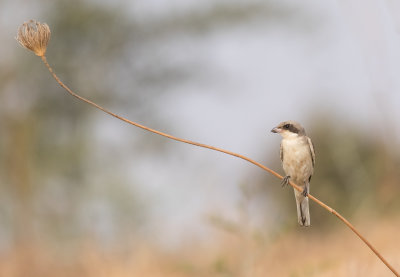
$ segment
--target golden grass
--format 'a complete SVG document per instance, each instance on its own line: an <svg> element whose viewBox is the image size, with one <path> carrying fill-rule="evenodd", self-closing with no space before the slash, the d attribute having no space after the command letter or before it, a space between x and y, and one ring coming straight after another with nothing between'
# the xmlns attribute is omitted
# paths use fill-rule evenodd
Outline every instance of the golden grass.
<svg viewBox="0 0 400 277"><path fill-rule="evenodd" d="M292 231L283 234L279 234L269 241L228 234L221 235L217 238L213 238L213 243L194 243L169 252L154 246L133 244L129 251L105 250L92 243L85 243L77 252L66 254L62 248L57 252L43 246L22 247L13 249L0 255L0 276L43 276L90 276L103 277L152 276L156 277L183 276L295 276L393 276L389 269L360 241L355 239L353 234L348 229L342 228L338 231L331 231L325 234L317 232L311 228L296 228ZM400 240L398 236L400 225L400 217L393 219L361 223L360 226L388 259L395 268L400 268ZM126 241L120 243L126 246Z"/></svg>

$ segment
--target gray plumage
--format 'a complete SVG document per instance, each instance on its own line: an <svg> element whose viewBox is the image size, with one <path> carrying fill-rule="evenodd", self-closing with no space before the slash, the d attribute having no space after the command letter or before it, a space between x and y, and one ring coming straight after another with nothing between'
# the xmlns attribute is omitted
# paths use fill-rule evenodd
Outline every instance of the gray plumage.
<svg viewBox="0 0 400 277"><path fill-rule="evenodd" d="M307 196L310 189L310 181L313 174L315 161L315 154L313 145L311 139L307 137L304 129L298 122L292 121L286 121L281 123L271 131L275 133L279 133L282 137L280 148L280 154L282 165L286 175L283 181L284 185L289 179L303 189L302 193L294 189L297 208L298 221L301 226L310 226L309 201Z"/></svg>

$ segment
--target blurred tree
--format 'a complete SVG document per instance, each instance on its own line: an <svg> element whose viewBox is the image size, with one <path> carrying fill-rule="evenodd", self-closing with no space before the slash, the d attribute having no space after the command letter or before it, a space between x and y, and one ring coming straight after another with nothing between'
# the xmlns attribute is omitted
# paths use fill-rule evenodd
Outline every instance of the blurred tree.
<svg viewBox="0 0 400 277"><path fill-rule="evenodd" d="M339 126L333 120L325 119L316 122L311 135L318 140L320 150L318 154L319 158L319 162L316 166L316 173L313 182L318 184L314 191L339 211L342 211L350 215L355 214L374 215L384 211L387 212L389 207L398 203L394 200L400 195L400 189L394 185L387 182L387 180L400 180L400 174L393 168L398 168L399 164L399 153L386 145L383 140L355 128L355 126L348 126L342 121ZM392 197L387 198L383 196L384 192L389 190ZM334 129L327 126L336 126Z"/></svg>
<svg viewBox="0 0 400 277"><path fill-rule="evenodd" d="M130 154L132 136L121 139L118 151L104 149L105 144L97 138L98 126L103 126L110 120L117 126L118 122L79 103L63 92L33 56L29 58L21 51L18 63L0 72L1 102L0 148L1 158L0 216L5 225L3 237L14 238L17 245L54 238L57 243L64 241L68 243L75 238L97 234L102 238L110 235L118 239L121 232L130 233L144 225L147 207L135 188L128 181L128 173L114 163L122 163ZM281 5L266 3L227 3L209 6L205 9L139 20L132 19L122 8L114 8L97 5L90 1L43 1L43 12L45 20L51 27L52 35L47 55L58 75L72 88L106 106L132 118L146 118L145 123L158 127L169 128L152 106L153 96L165 92L166 88L190 80L195 75L208 74L198 64L176 62L162 46L183 36L196 37L213 32L219 28L228 29L253 20L281 20L293 17L294 12ZM159 155L164 141L150 134L141 134L140 139L136 139L135 154L139 160L140 150L148 152L152 150Z"/></svg>

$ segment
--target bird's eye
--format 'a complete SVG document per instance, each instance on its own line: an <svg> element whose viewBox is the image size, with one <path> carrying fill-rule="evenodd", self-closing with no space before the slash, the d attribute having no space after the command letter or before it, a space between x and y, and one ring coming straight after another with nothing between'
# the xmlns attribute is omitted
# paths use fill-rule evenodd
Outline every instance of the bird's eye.
<svg viewBox="0 0 400 277"><path fill-rule="evenodd" d="M284 129L289 129L290 128L290 124L286 124L282 127L284 127Z"/></svg>

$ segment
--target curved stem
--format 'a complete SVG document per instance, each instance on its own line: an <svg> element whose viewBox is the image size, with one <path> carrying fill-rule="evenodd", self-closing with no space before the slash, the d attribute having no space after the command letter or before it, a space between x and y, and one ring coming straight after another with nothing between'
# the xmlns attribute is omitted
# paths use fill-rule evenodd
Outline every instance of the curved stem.
<svg viewBox="0 0 400 277"><path fill-rule="evenodd" d="M78 99L87 103L114 117L127 123L145 130L170 139L192 145L220 152L242 159L255 165L268 172L281 180L283 177L274 171L258 162L240 154L216 147L192 141L176 137L148 127L138 123L134 122L116 114L79 95L75 93L62 82L55 73L51 67L48 63L46 58L44 55L40 57L54 78L58 83L62 87L70 94ZM341 215L333 209L315 197L308 193L308 197L319 205L333 214L337 217L355 233L375 254L395 275L399 277L399 274L387 261L369 241L359 233L357 229L346 219ZM298 186L289 180L289 184L295 189L301 192L303 190Z"/></svg>

